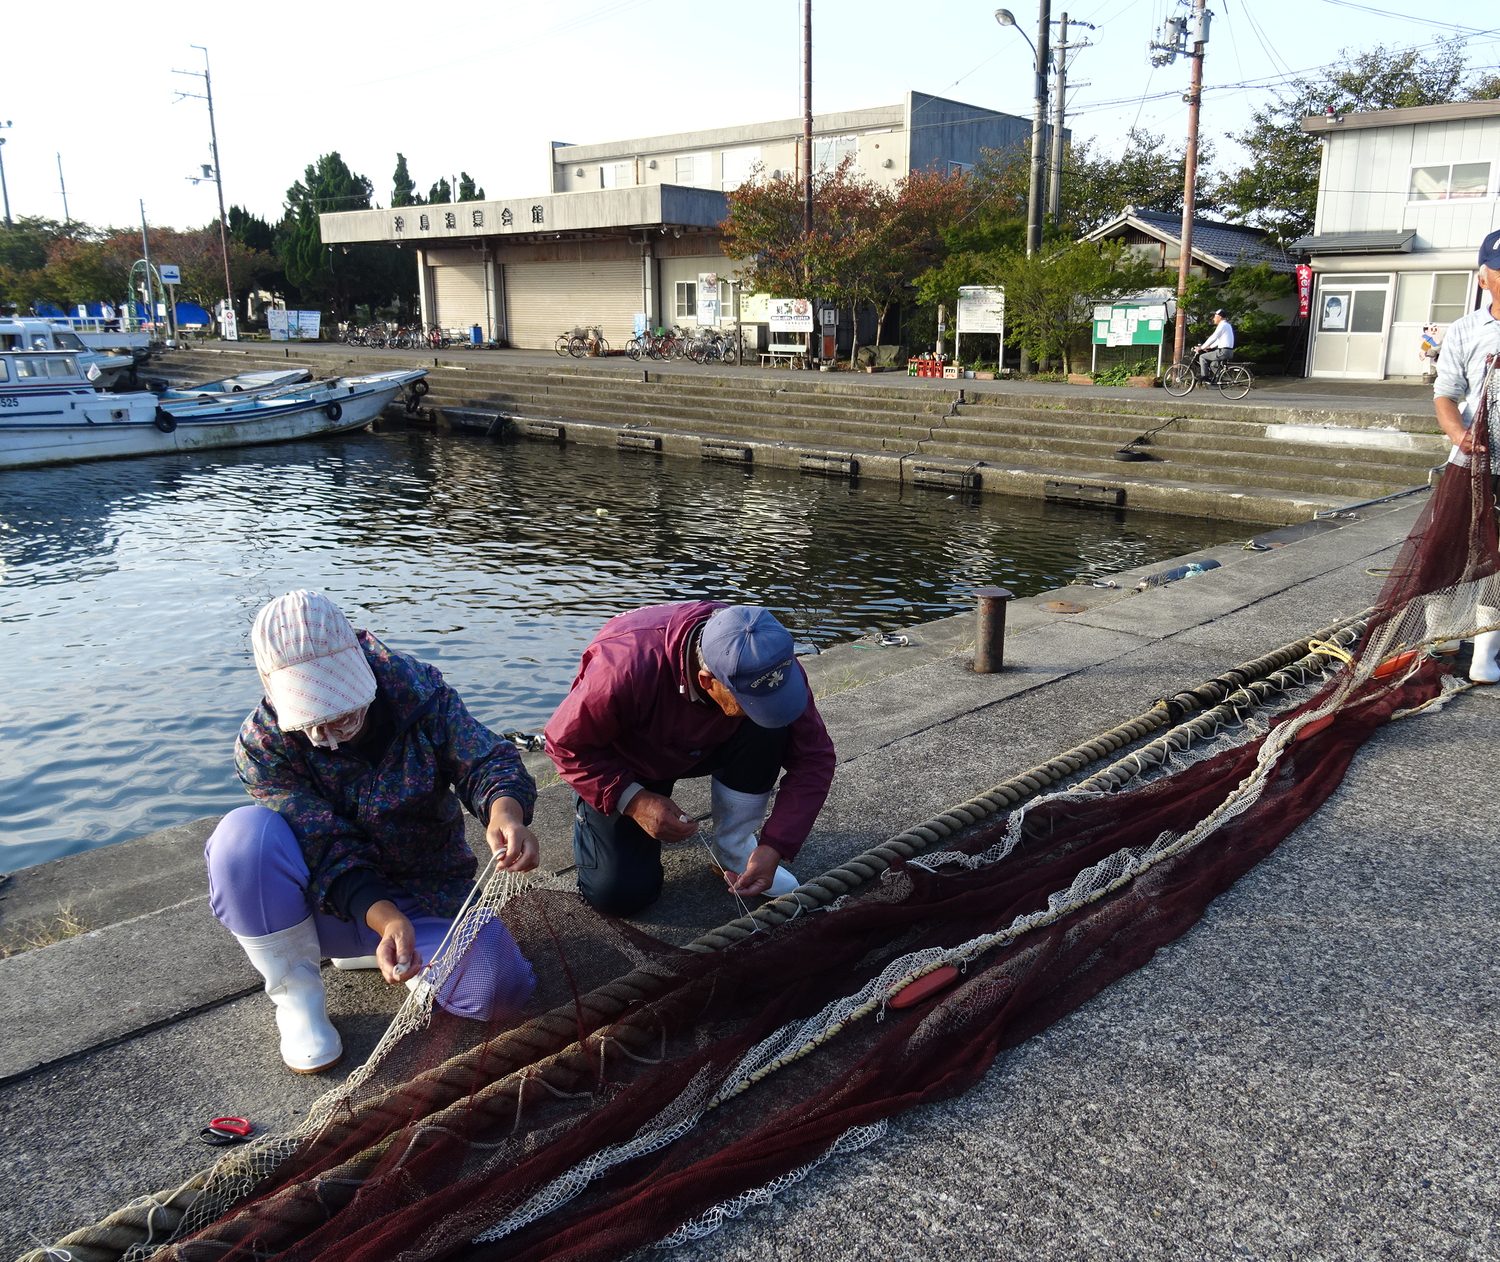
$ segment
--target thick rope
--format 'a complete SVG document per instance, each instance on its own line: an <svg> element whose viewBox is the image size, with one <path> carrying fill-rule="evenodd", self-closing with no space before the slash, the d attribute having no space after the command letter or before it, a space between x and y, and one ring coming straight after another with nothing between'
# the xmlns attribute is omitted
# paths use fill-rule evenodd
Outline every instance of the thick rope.
<svg viewBox="0 0 1500 1262"><path fill-rule="evenodd" d="M212 1229L213 1235L165 1251L160 1258L211 1259L221 1256L228 1241L254 1238L261 1250L278 1248L272 1237L293 1240L320 1224L352 1199L363 1177L380 1159L391 1124L411 1125L415 1103L444 1107L427 1120L438 1125L449 1109L492 1108L514 1114L526 1084L545 1074L547 1084L560 1091L586 1090L597 1079L609 1042L628 1053L656 1042L659 1033L618 1019L630 1009L659 995L667 979L651 969L637 969L570 1004L554 1009L372 1099L351 1116L329 1122L319 1141L337 1143L357 1131L371 1135L373 1145L336 1168L282 1190ZM1149 710L888 840L744 916L713 929L686 945L688 951L711 954L847 895L907 859L977 823L1008 810L1099 761L1186 716L1227 704L1250 684L1281 671L1306 655L1313 641L1357 640L1368 612L1334 624L1156 703ZM179 1187L141 1197L93 1225L73 1231L51 1247L27 1252L16 1262L43 1262L65 1248L75 1262L117 1262L130 1249L170 1238L218 1166L200 1171ZM237 1151L229 1160L251 1158L254 1148ZM1214 729L1224 720L1205 717L1205 729Z"/></svg>

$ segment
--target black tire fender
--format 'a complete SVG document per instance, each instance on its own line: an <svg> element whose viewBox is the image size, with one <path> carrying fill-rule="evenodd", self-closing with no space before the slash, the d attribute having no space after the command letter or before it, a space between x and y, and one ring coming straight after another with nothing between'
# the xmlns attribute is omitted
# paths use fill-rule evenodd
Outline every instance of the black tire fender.
<svg viewBox="0 0 1500 1262"><path fill-rule="evenodd" d="M341 419L343 412L342 405L338 402L332 402L324 408L325 413L331 421L337 422Z"/></svg>
<svg viewBox="0 0 1500 1262"><path fill-rule="evenodd" d="M236 384L232 386L232 392L239 393L244 391L244 387L240 384Z"/></svg>
<svg viewBox="0 0 1500 1262"><path fill-rule="evenodd" d="M164 434L172 434L177 427L177 418L158 406L153 422L156 428Z"/></svg>
<svg viewBox="0 0 1500 1262"><path fill-rule="evenodd" d="M419 379L410 386L411 391L418 397L424 396L429 393L430 385L425 379Z"/></svg>

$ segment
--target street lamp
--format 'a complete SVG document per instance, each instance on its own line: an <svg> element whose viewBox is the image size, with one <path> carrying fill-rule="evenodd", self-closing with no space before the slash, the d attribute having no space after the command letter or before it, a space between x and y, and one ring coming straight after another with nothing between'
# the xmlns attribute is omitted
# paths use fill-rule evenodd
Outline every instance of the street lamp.
<svg viewBox="0 0 1500 1262"><path fill-rule="evenodd" d="M1014 27L1030 45L1034 58L1034 108L1027 218L1027 255L1035 254L1041 246L1042 205L1045 135L1045 117L1048 94L1047 75L1048 51L1048 35L1050 24L1050 0L1040 0L1038 41L1033 41L1017 23L1013 14L1007 9L997 9L993 15L1001 26Z"/></svg>
<svg viewBox="0 0 1500 1262"><path fill-rule="evenodd" d="M12 222L8 198L8 189L5 183L3 161L3 147L6 140L5 136L0 136L0 195L3 195L4 213L4 221L7 228L12 227ZM0 128L9 129L13 124L9 119L0 123Z"/></svg>

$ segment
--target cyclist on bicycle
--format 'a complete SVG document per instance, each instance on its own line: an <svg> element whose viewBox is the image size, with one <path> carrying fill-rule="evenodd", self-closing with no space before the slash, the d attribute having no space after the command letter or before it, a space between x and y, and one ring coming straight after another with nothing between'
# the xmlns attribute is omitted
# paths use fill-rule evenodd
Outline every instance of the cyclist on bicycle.
<svg viewBox="0 0 1500 1262"><path fill-rule="evenodd" d="M1231 359L1235 342L1235 331L1222 307L1212 313L1214 328L1206 340L1196 348L1201 352L1197 367L1200 379L1206 381L1216 378L1224 365Z"/></svg>

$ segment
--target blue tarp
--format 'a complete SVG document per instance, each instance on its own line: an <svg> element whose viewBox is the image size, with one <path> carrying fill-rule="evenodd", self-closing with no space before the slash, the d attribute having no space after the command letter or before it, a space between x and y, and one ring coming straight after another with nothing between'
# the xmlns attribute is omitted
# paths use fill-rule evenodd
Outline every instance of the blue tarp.
<svg viewBox="0 0 1500 1262"><path fill-rule="evenodd" d="M35 304L34 309L37 316L48 318L66 318L69 314L55 304L44 301Z"/></svg>
<svg viewBox="0 0 1500 1262"><path fill-rule="evenodd" d="M210 327L213 321L209 313L197 303L180 299L175 305L175 315L177 327Z"/></svg>

